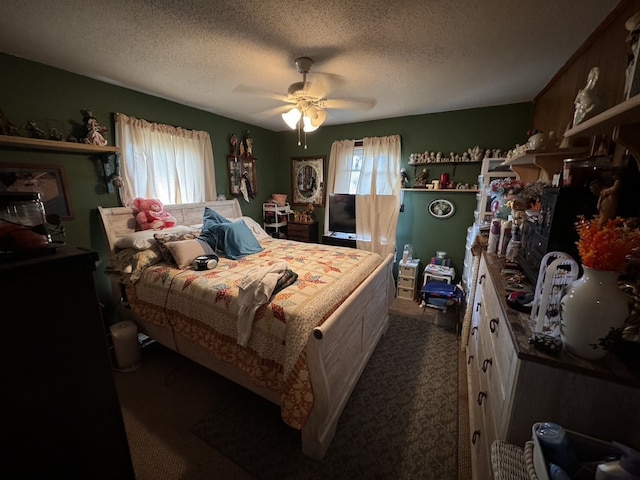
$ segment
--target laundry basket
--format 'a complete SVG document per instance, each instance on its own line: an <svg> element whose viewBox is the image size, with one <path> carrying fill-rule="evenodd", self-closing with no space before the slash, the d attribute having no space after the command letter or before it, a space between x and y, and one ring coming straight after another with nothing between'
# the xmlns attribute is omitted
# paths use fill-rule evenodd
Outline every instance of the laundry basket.
<svg viewBox="0 0 640 480"><path fill-rule="evenodd" d="M116 364L116 370L124 372L128 372L136 370L141 364L141 351L138 339L137 327L134 322L128 320L113 324L110 328L114 349Z"/></svg>

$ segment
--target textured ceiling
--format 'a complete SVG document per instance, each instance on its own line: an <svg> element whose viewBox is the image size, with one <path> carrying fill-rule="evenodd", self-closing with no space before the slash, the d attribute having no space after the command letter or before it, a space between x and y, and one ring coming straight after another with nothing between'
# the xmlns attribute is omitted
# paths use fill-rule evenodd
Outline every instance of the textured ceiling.
<svg viewBox="0 0 640 480"><path fill-rule="evenodd" d="M367 110L328 110L327 124L340 124L385 118L529 101L537 94L617 4L618 0L317 0L304 2L291 0L221 0L1 0L0 5L0 51L171 100L276 131L287 129L279 116L283 103L275 98L286 93L289 84L302 80L293 63L296 57L308 56L316 60L308 79L330 81L329 98L373 99L376 106ZM244 93L237 90L260 89L272 95L266 96Z"/></svg>

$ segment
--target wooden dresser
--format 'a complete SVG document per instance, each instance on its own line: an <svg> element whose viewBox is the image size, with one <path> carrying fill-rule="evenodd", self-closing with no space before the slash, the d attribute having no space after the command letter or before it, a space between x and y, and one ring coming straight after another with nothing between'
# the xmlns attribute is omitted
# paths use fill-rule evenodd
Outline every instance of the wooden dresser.
<svg viewBox="0 0 640 480"><path fill-rule="evenodd" d="M318 243L318 221L310 222L301 222L289 221L287 227L287 238L291 240L312 243Z"/></svg>
<svg viewBox="0 0 640 480"><path fill-rule="evenodd" d="M492 479L490 452L492 442L497 439L522 447L531 437L531 426L538 421L552 421L572 430L607 441L615 440L636 449L640 449L640 411L637 407L640 403L640 372L633 372L611 354L599 361L583 360L563 352L558 357L538 351L527 342L533 328L528 315L517 312L506 305L506 293L501 273L503 260L491 254L483 253L480 265L475 297L472 305L472 322L467 348L467 372L469 404L472 467L474 480Z"/></svg>
<svg viewBox="0 0 640 480"><path fill-rule="evenodd" d="M3 469L13 474L12 478L133 479L134 475L119 402L112 374L112 369L102 317L93 277L97 253L76 248L62 247L55 252L24 260L0 263L0 290L2 297L2 334L0 338L0 381L3 391L0 401L0 426L4 447L0 449Z"/></svg>

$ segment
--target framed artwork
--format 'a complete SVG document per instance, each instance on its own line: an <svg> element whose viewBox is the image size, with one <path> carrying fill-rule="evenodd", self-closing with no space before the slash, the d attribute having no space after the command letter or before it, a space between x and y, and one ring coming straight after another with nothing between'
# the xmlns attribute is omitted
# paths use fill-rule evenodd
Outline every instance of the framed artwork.
<svg viewBox="0 0 640 480"><path fill-rule="evenodd" d="M443 199L436 199L428 204L427 209L430 214L435 217L441 219L445 219L450 217L454 214L455 210L455 206L451 201Z"/></svg>
<svg viewBox="0 0 640 480"><path fill-rule="evenodd" d="M317 156L313 157L292 157L292 205L305 206L311 204L318 207L324 207L324 170L325 156Z"/></svg>
<svg viewBox="0 0 640 480"><path fill-rule="evenodd" d="M40 193L45 209L45 214L55 214L60 216L61 220L70 220L74 218L71 204L69 200L66 178L62 167L53 165L36 165L0 163L0 192L17 192Z"/></svg>
<svg viewBox="0 0 640 480"><path fill-rule="evenodd" d="M228 155L227 157L227 161L229 184L229 193L234 196L242 195L241 187L243 176L248 183L249 195L252 198L256 196L257 190L256 158L253 157Z"/></svg>

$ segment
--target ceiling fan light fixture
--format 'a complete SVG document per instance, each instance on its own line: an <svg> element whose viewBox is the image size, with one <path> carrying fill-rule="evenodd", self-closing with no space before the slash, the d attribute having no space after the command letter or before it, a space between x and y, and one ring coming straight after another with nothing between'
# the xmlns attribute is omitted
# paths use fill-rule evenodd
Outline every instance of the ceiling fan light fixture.
<svg viewBox="0 0 640 480"><path fill-rule="evenodd" d="M302 115L302 113L296 106L287 112L282 114L282 118L287 125L292 129L296 129L298 123Z"/></svg>
<svg viewBox="0 0 640 480"><path fill-rule="evenodd" d="M305 116L309 117L311 125L316 128L320 127L324 123L326 119L326 111L316 106L312 106L305 112Z"/></svg>
<svg viewBox="0 0 640 480"><path fill-rule="evenodd" d="M306 116L303 116L303 128L304 132L309 133L314 131L318 129L320 127L318 126L314 126L312 122L312 118L308 116L304 115Z"/></svg>

